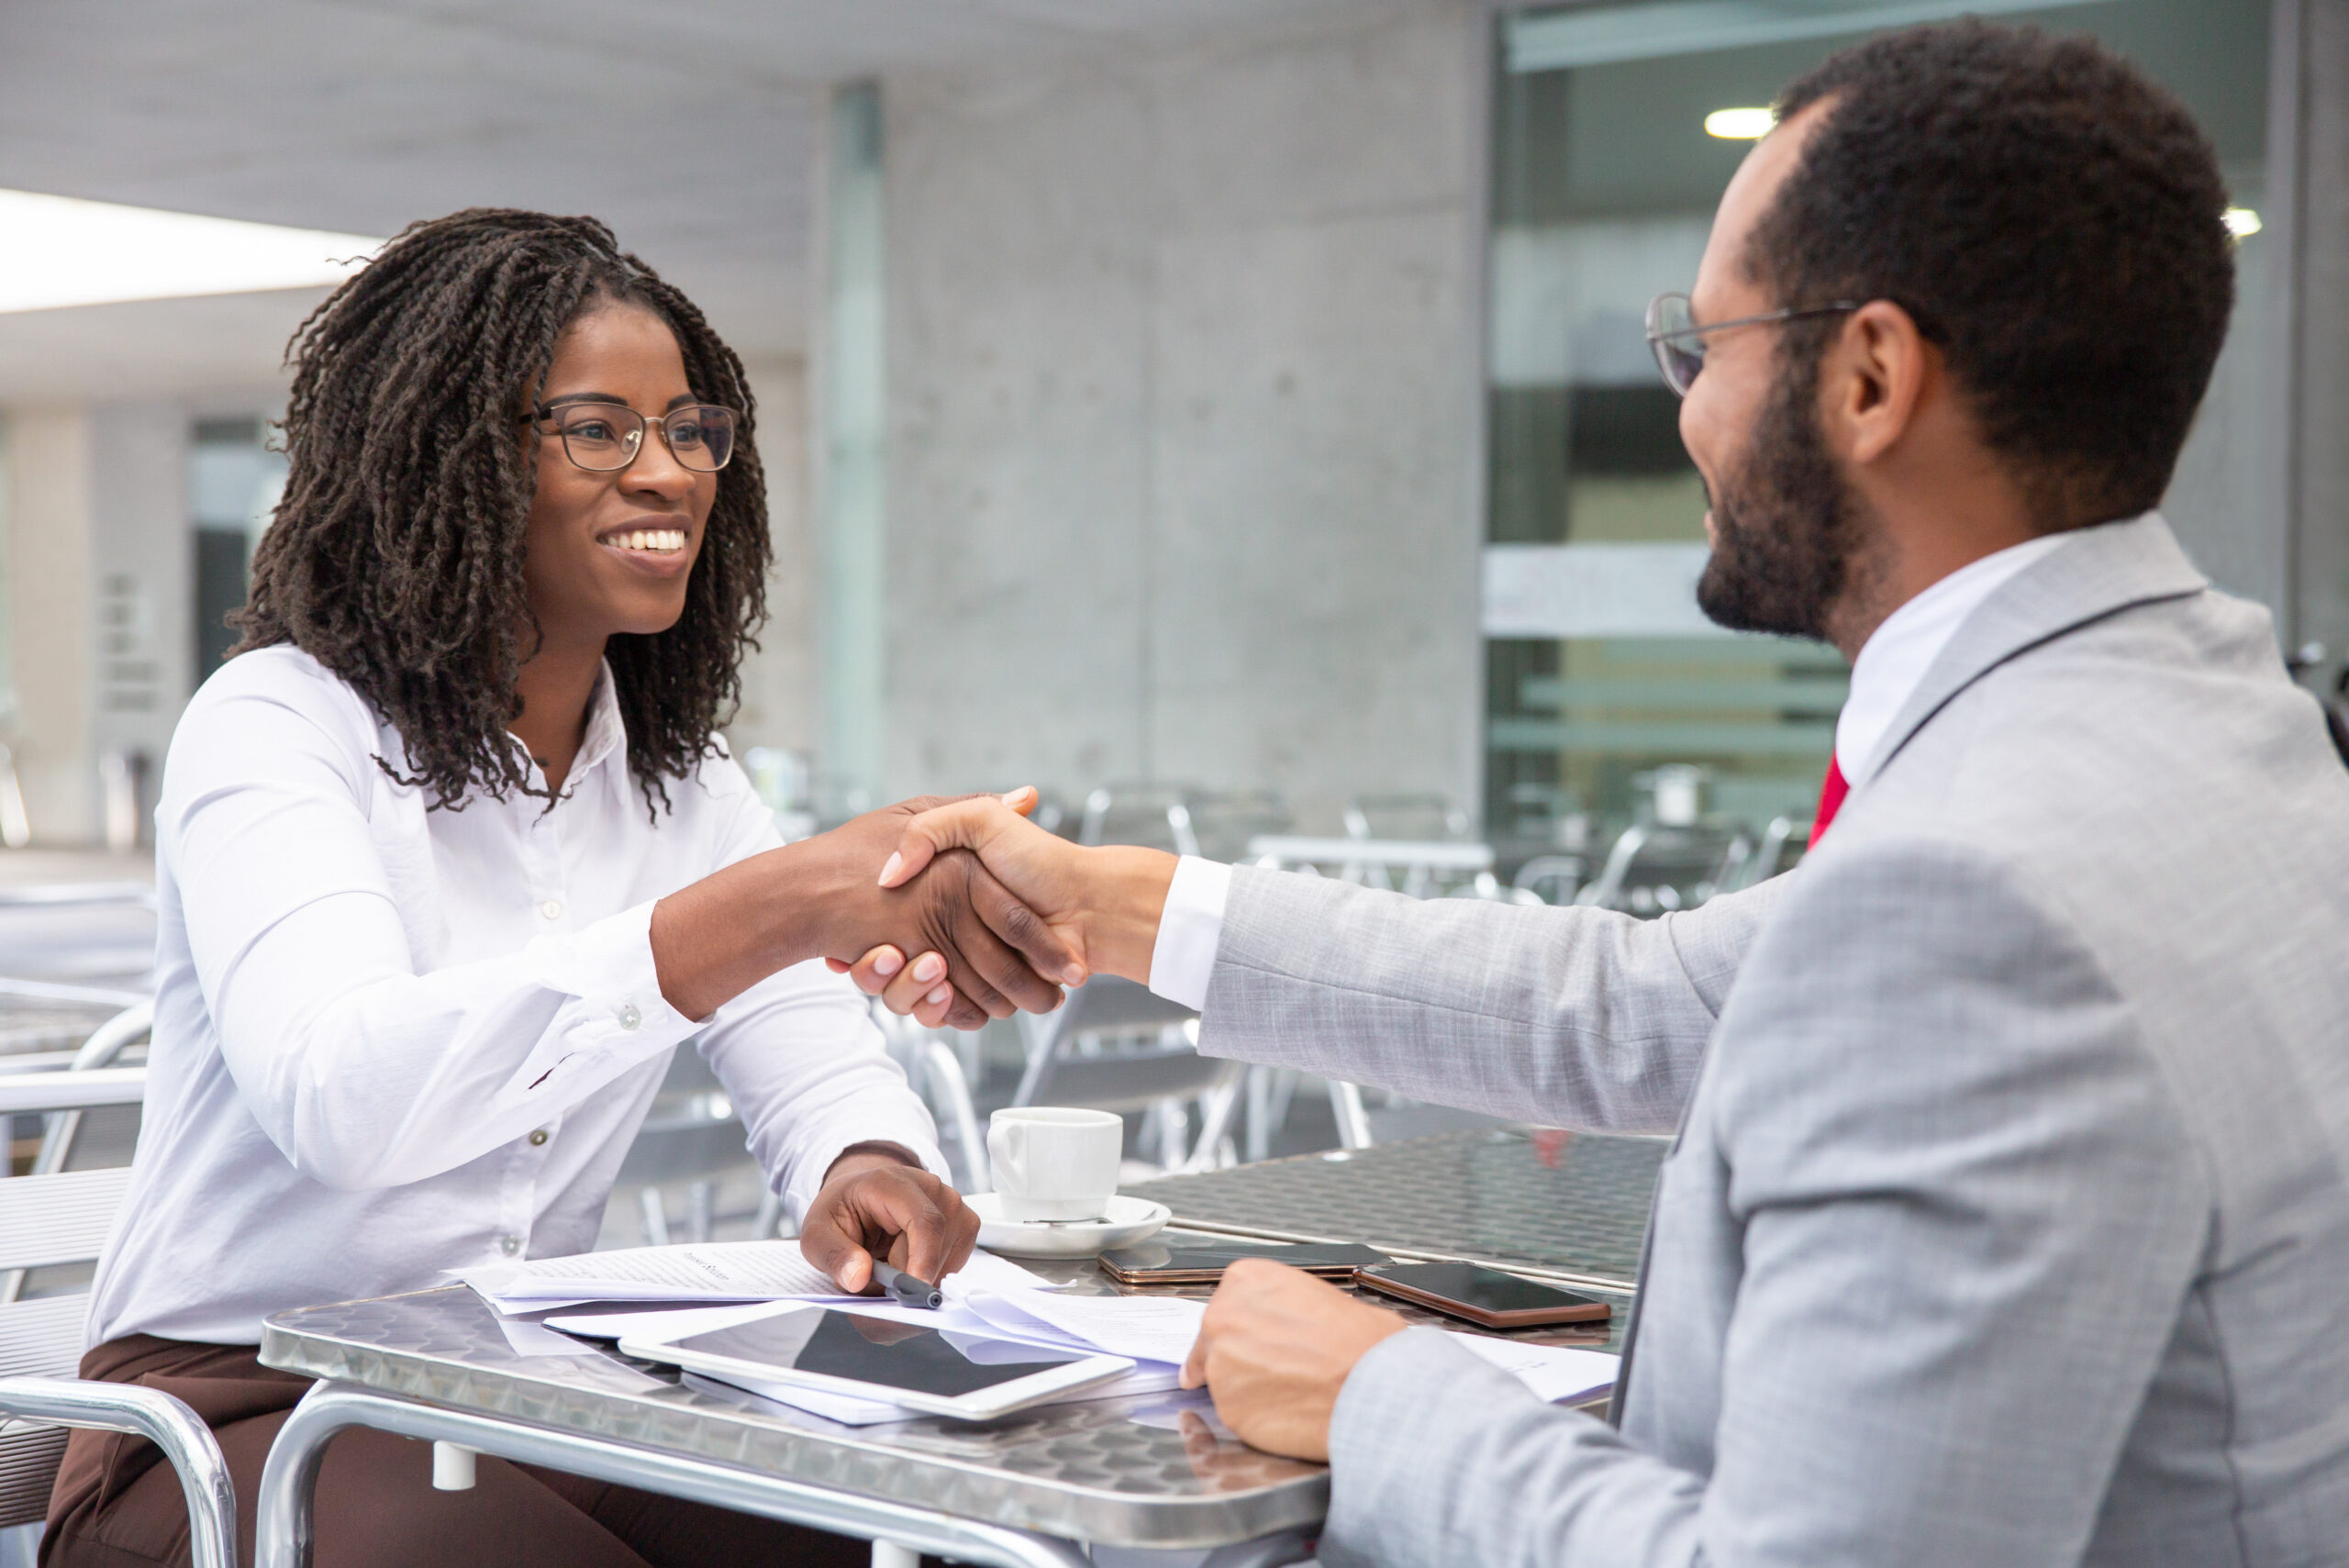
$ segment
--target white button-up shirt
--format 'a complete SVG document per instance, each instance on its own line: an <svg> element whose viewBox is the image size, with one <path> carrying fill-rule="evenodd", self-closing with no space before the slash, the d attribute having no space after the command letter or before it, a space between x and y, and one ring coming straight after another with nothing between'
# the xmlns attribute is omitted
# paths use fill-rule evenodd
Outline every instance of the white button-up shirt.
<svg viewBox="0 0 2349 1568"><path fill-rule="evenodd" d="M653 901L781 840L739 765L722 755L667 784L673 808L653 818L629 770L621 716L604 675L562 799L472 797L461 810L427 810L423 790L394 781L377 759L402 760L398 738L352 689L299 651L282 646L239 655L204 684L173 736L158 810L159 959L149 1091L128 1205L96 1272L91 1324L94 1343L137 1332L221 1343L258 1343L263 1316L295 1307L430 1287L446 1269L507 1257L561 1255L591 1247L618 1165L680 1042L693 1039L733 1099L754 1155L793 1213L802 1213L842 1149L867 1140L902 1144L943 1175L930 1116L887 1056L861 995L817 961L775 973L696 1025L664 1001L648 940Z"/></svg>
<svg viewBox="0 0 2349 1568"><path fill-rule="evenodd" d="M2064 543L2068 533L2041 536L1978 559L1941 579L1894 610L1869 639L1854 660L1849 693L1836 727L1835 755L1849 785L1855 790L1871 779L1883 760L1878 754L1893 720L1965 620L2001 585ZM1187 856L1180 862L1169 890L1153 950L1149 983L1153 993L1194 1008L1203 1008L1219 941L1230 879L1230 867Z"/></svg>

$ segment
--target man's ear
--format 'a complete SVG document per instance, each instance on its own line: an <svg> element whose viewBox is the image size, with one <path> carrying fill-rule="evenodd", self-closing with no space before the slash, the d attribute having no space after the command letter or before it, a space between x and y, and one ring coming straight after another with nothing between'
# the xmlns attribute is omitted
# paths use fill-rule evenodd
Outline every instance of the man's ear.
<svg viewBox="0 0 2349 1568"><path fill-rule="evenodd" d="M1875 300L1863 306L1847 317L1842 330L1822 357L1820 368L1821 407L1828 443L1853 464L1862 466L1876 462L1898 447L1909 429L1939 373L1938 351L1925 339L1907 310L1887 300Z"/></svg>

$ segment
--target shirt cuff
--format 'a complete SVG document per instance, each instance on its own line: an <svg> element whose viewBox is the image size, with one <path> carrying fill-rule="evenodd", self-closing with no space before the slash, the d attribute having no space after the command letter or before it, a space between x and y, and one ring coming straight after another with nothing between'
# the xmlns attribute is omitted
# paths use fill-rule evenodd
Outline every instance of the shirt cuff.
<svg viewBox="0 0 2349 1568"><path fill-rule="evenodd" d="M1197 1010L1204 1007L1219 941L1231 879L1230 866L1186 855L1180 860L1166 897L1152 953L1149 986L1155 995Z"/></svg>

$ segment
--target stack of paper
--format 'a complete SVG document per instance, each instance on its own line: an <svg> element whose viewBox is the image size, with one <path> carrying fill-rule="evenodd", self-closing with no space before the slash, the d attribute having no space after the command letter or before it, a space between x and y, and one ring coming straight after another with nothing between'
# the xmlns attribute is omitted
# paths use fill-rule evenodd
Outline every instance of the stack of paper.
<svg viewBox="0 0 2349 1568"><path fill-rule="evenodd" d="M796 1241L778 1240L641 1248L484 1265L450 1272L503 1312L542 1311L551 1307L588 1302L688 1301L857 1300L804 1257ZM976 1289L1048 1290L1055 1287L1029 1271L990 1253L975 1251L963 1267L940 1284L949 1296Z"/></svg>
<svg viewBox="0 0 2349 1568"><path fill-rule="evenodd" d="M600 1339L689 1337L770 1311L777 1301L801 1300L954 1334L1000 1339L1059 1350L1104 1352L1133 1359L1138 1368L1122 1380L1075 1396L1095 1399L1173 1389L1198 1332L1206 1304L1184 1297L1070 1296L1019 1265L981 1251L940 1284L947 1304L936 1310L906 1307L885 1298L848 1296L803 1257L796 1241L775 1240L634 1249L452 1271L497 1309L517 1351L526 1354L584 1353L578 1342L552 1330ZM1463 1347L1524 1383L1537 1396L1550 1403L1584 1398L1612 1386L1619 1359L1610 1353L1454 1333ZM915 1418L898 1406L778 1384L744 1382L751 1391L837 1421L858 1425ZM614 1313L611 1304L647 1303L646 1311ZM596 1313L565 1310L607 1303Z"/></svg>

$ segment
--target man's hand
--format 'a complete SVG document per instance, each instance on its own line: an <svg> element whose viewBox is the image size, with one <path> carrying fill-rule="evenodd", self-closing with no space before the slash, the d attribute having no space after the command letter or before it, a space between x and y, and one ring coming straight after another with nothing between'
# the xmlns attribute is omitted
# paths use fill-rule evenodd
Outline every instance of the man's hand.
<svg viewBox="0 0 2349 1568"><path fill-rule="evenodd" d="M980 1221L952 1186L909 1162L911 1157L876 1146L858 1146L836 1161L806 1216L799 1242L804 1256L850 1294L863 1294L873 1282L874 1259L932 1284L966 1263L976 1242Z"/></svg>
<svg viewBox="0 0 2349 1568"><path fill-rule="evenodd" d="M881 875L883 886L902 886L959 851L975 853L1023 909L1039 917L1050 936L1074 953L1083 970L1117 973L1146 984L1157 928L1176 861L1171 854L1130 846L1079 848L1025 820L1035 793L1025 787L1002 797L978 795L934 806L911 817ZM955 989L938 953L887 944L864 952L850 972L866 994L881 995L889 1009L934 1028L955 1005ZM907 965L907 952L921 952Z"/></svg>
<svg viewBox="0 0 2349 1568"><path fill-rule="evenodd" d="M1244 1259L1230 1264L1206 1311L1203 1326L1181 1376L1184 1388L1208 1387L1218 1414L1235 1435L1257 1449L1294 1458L1327 1462L1330 1419L1343 1384L1364 1352L1408 1325L1398 1314L1367 1304L1297 1269L1264 1259Z"/></svg>

